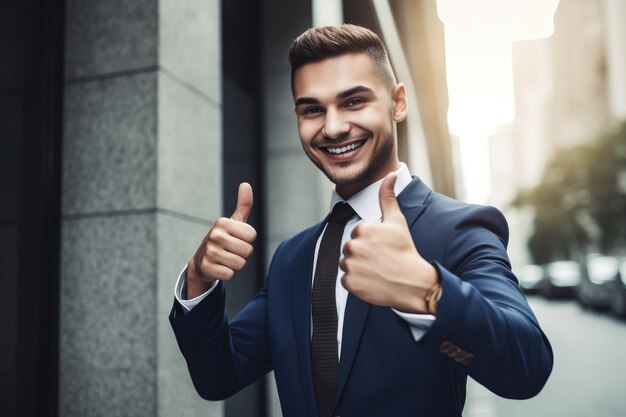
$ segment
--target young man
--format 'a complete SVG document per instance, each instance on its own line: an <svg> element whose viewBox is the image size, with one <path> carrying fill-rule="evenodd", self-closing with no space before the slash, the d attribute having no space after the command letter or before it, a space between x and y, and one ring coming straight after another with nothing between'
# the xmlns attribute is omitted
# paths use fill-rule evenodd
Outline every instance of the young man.
<svg viewBox="0 0 626 417"><path fill-rule="evenodd" d="M229 397L269 371L274 370L284 417L375 416L460 416L464 405L467 374L503 398L531 398L542 389L552 369L552 350L517 284L506 253L507 227L504 217L494 208L464 204L433 192L398 161L396 124L405 118L408 104L404 85L396 81L383 46L376 34L359 26L310 28L293 42L289 56L292 67L292 88L300 138L305 154L335 184L330 215L321 222L282 242L275 252L264 287L231 323L224 316L224 281L232 279L252 253L256 232L246 221L252 205L252 188L245 183L240 186L236 211L231 218L218 219L179 278L175 303L170 319L197 391L206 399L217 400Z"/></svg>

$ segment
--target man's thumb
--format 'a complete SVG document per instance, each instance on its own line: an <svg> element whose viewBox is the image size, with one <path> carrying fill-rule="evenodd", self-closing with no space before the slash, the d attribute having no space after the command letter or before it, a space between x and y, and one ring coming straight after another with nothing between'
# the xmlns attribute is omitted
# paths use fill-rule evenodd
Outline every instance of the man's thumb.
<svg viewBox="0 0 626 417"><path fill-rule="evenodd" d="M397 177L395 173L390 173L384 178L379 191L379 200L383 221L389 221L399 216L402 217L402 213L396 199L396 196L394 191L394 187Z"/></svg>
<svg viewBox="0 0 626 417"><path fill-rule="evenodd" d="M236 209L230 219L237 220L243 222L247 222L252 207L253 201L253 193L251 185L245 182L239 185L237 202Z"/></svg>

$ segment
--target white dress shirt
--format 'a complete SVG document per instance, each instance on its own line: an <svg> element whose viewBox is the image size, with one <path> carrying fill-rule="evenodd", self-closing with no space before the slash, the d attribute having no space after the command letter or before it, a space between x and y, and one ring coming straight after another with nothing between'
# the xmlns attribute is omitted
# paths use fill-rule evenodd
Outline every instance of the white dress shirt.
<svg viewBox="0 0 626 417"><path fill-rule="evenodd" d="M342 236L341 249L350 238L353 230L358 224L364 221L370 223L380 223L382 218L379 200L379 190L382 183L382 179L365 188L346 201L334 190L332 191L330 212L337 202L347 201L353 209L358 214L347 222ZM345 273L338 267L336 286L336 300L338 320L337 340L339 354L341 351L341 347L345 310L349 292L342 286L341 279ZM411 314L391 309L409 324L414 338L417 341L425 334L435 320L434 316L426 314ZM206 292L192 299L186 300L182 297L184 287L186 280L186 266L179 275L175 288L175 297L185 310L189 311L193 308L205 297L213 291L218 281ZM406 165L401 163L401 167L396 171L397 179L394 186L396 196L411 182L412 178ZM313 260L312 282L314 278L318 252L323 232L318 239Z"/></svg>

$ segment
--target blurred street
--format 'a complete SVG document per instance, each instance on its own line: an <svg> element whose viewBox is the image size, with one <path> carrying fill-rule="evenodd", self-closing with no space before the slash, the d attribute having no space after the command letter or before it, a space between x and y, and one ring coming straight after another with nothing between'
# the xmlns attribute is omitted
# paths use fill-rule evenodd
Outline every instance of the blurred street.
<svg viewBox="0 0 626 417"><path fill-rule="evenodd" d="M626 401L624 390L626 383L626 323L605 314L583 309L574 301L549 301L539 297L530 296L529 301L552 345L555 355L555 365L551 376L542 392L535 398L524 401L516 401L501 399L473 381L468 381L468 396L465 408L464 417L587 417L591 416L618 417L626 416Z"/></svg>

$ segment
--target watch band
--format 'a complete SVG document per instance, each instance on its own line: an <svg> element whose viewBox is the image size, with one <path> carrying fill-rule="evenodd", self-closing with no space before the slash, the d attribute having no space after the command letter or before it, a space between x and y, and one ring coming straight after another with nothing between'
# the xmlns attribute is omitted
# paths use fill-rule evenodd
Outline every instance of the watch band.
<svg viewBox="0 0 626 417"><path fill-rule="evenodd" d="M442 293L442 289L440 284L437 284L431 287L426 296L425 299L427 307L427 311L429 314L436 315L438 301L440 300Z"/></svg>

